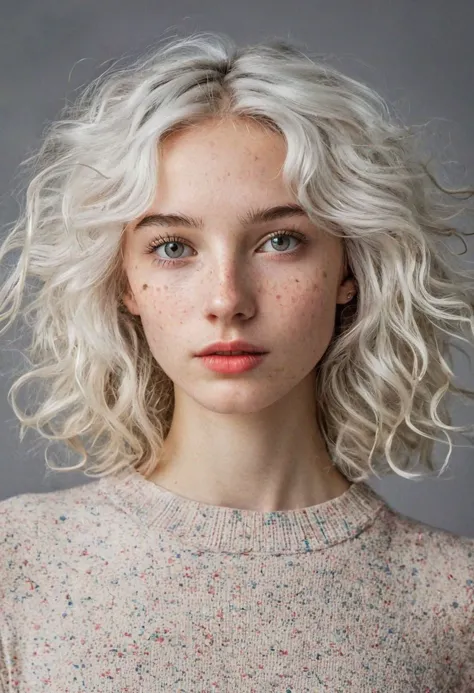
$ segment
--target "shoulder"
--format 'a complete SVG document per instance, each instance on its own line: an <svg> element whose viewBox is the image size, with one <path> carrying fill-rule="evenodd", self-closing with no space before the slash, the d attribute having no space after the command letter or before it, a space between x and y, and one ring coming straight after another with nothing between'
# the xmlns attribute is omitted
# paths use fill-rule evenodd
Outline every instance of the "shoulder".
<svg viewBox="0 0 474 693"><path fill-rule="evenodd" d="M0 502L0 552L3 559L0 563L0 585L10 585L26 574L33 575L38 570L54 570L60 563L75 562L99 545L104 554L114 551L111 543L117 523L118 510L103 499L98 491L98 482L94 481L79 486L42 493L26 493L11 497Z"/></svg>
<svg viewBox="0 0 474 693"><path fill-rule="evenodd" d="M470 632L474 631L474 538L456 534L448 530L435 527L416 519L407 516L387 506L380 515L381 525L380 533L384 536L379 556L383 558L390 570L400 582L405 583L412 599L418 599L426 610L435 615L448 615L453 624L457 623L461 631Z"/></svg>
<svg viewBox="0 0 474 693"><path fill-rule="evenodd" d="M474 657L474 538L456 534L448 530L434 527L391 510L387 514L387 521L392 527L392 550L399 560L395 571L406 586L406 597L410 605L412 621L432 644L441 643L446 647L440 647L439 653L443 652L447 662L456 661L467 685L462 690L471 690L469 680L472 684ZM428 630L423 629L422 624L427 624Z"/></svg>
<svg viewBox="0 0 474 693"><path fill-rule="evenodd" d="M474 566L474 537L459 535L446 529L436 527L424 522L405 515L386 505L385 512L381 513L386 532L392 548L423 565L427 561L433 562L436 558L436 563L439 570L450 567L469 571L472 577Z"/></svg>
<svg viewBox="0 0 474 693"><path fill-rule="evenodd" d="M440 572L450 568L461 572L472 579L474 570L474 537L457 534L449 530L434 526L422 521L404 514L396 509L384 498L377 491L373 491L378 497L381 502L367 533L361 534L363 538L371 541L371 548L382 555L397 557L401 565L405 563L422 568L428 566Z"/></svg>
<svg viewBox="0 0 474 693"><path fill-rule="evenodd" d="M10 497L0 502L0 513L1 525L3 529L1 537L3 542L7 541L13 535L35 537L41 531L47 531L61 525L70 517L76 520L89 514L95 499L97 486L95 483L91 483L64 489L41 493L29 492Z"/></svg>

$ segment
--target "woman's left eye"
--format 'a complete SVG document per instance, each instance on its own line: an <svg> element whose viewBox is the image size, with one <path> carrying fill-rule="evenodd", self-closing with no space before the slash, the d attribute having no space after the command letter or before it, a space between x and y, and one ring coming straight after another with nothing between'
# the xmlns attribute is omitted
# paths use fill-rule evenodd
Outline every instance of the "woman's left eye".
<svg viewBox="0 0 474 693"><path fill-rule="evenodd" d="M300 242L304 242L306 238L302 235L294 231L277 231L272 234L268 240L264 243L262 247L263 247L269 243L271 247L275 250L279 251L284 251L289 250L290 245L290 240L297 240ZM298 247L299 243L295 246Z"/></svg>

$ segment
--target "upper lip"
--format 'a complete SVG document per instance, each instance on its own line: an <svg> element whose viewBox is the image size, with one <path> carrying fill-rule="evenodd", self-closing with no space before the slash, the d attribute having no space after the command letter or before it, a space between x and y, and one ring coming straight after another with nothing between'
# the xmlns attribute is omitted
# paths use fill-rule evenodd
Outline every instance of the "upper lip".
<svg viewBox="0 0 474 693"><path fill-rule="evenodd" d="M230 342L223 342L221 341L211 344L198 353L197 356L202 356L212 354L218 351L222 352L225 351L238 351L266 353L265 348L251 344L242 340L237 340Z"/></svg>

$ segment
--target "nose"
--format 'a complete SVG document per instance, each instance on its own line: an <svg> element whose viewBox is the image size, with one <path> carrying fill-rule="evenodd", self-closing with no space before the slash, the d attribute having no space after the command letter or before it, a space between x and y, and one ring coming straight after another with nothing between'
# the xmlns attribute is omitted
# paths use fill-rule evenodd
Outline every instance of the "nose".
<svg viewBox="0 0 474 693"><path fill-rule="evenodd" d="M225 259L221 259L210 268L204 281L206 286L204 305L204 313L207 319L213 321L217 320L229 325L235 318L246 320L254 316L256 309L256 296L253 286L253 281L248 268L244 266L243 260L235 256Z"/></svg>

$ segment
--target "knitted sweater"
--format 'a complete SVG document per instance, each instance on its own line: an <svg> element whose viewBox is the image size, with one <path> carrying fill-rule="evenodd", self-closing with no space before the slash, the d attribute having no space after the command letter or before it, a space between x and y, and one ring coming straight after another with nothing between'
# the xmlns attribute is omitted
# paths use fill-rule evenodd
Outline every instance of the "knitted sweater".
<svg viewBox="0 0 474 693"><path fill-rule="evenodd" d="M166 491L133 470L128 474L105 477L80 486L41 494L27 493L0 502L0 688L1 692L109 693L150 693L154 691L197 693L264 693L271 690L283 693L473 693L474 685L474 538L461 537L396 513L367 483L354 483L341 495L324 503L300 509L264 512L209 505Z"/></svg>

